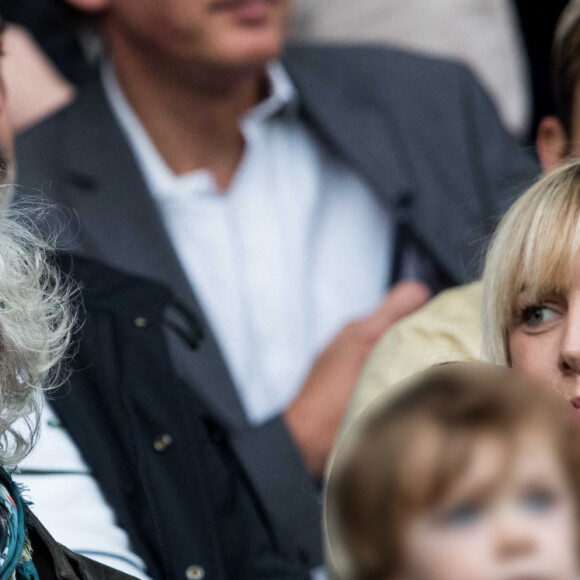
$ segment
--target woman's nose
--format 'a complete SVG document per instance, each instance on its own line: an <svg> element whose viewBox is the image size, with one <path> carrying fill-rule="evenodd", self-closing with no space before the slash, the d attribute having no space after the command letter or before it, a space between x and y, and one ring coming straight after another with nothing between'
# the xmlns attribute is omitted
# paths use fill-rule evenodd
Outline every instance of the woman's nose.
<svg viewBox="0 0 580 580"><path fill-rule="evenodd" d="M561 344L559 359L559 366L561 371L566 374L580 375L580 316L569 316L567 322Z"/></svg>

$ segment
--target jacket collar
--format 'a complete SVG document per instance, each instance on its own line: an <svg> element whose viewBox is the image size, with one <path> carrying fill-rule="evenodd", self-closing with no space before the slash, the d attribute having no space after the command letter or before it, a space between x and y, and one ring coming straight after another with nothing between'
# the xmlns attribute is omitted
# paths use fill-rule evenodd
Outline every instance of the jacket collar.
<svg viewBox="0 0 580 580"><path fill-rule="evenodd" d="M302 113L311 125L315 127L324 140L366 178L372 186L380 202L390 210L397 210L401 197L406 199L416 191L411 180L412 171L396 127L388 121L388 116L365 96L364 88L352 82L345 82L341 75L345 73L341 69L324 67L323 61L304 57L312 51L312 47L290 46L286 52L283 62L299 94Z"/></svg>
<svg viewBox="0 0 580 580"><path fill-rule="evenodd" d="M197 351L180 351L178 362L182 378L189 384L198 384L209 407L220 412L221 419L228 425L245 425L245 415L216 341L207 325L203 312L177 257L154 201L149 192L125 136L115 121L107 102L97 73L69 110L63 132L63 177L68 183L66 190L82 224L81 236L86 239L84 253L102 260L116 268L165 283L173 289L175 298L189 309L201 323L205 337ZM230 385L230 388L215 388L216 384ZM79 139L79 131L85 133L84 138ZM90 234L98 228L98 235Z"/></svg>
<svg viewBox="0 0 580 580"><path fill-rule="evenodd" d="M88 244L96 244L88 253L103 258L113 266L165 282L175 289L176 298L188 306L202 320L206 320L171 243L155 203L148 190L125 135L115 120L104 93L99 74L95 73L68 112L63 131L63 175L72 190L71 197L87 232ZM320 60L305 57L304 49L290 48L283 59L283 63L298 93L300 113L323 140L360 173L371 185L379 201L398 221L400 213L408 221L412 221L413 198L419 192L412 180L413 171L396 127L389 116L366 97L361 86L343 79L339 70L326 70ZM236 423L244 414L234 389L214 389L215 384L232 383L216 342L206 326L206 339L194 358L184 354L181 362L188 378L200 386L213 409L228 410L227 423ZM99 236L90 236L90 228L99 228Z"/></svg>
<svg viewBox="0 0 580 580"><path fill-rule="evenodd" d="M400 199L415 195L416 189L412 180L412 170L409 153L405 149L398 129L378 107L367 99L361 87L354 83L346 83L341 77L342 71L325 69L319 60L304 57L309 48L290 46L282 59L283 66L291 80L292 94L285 95L285 100L298 105L301 113L308 122L331 147L358 170L371 184L381 203L391 210L397 209ZM85 189L105 191L108 169L122 169L134 188L137 180L145 187L127 139L117 123L112 123L113 117L99 75L96 70L71 110L70 125L80 123L88 138L80 144L76 136L68 142L67 149L71 177ZM285 94L288 83L287 79L283 83ZM90 143L95 150L84 149ZM271 74L278 75L279 70L274 69ZM93 121L89 124L85 123L88 117Z"/></svg>

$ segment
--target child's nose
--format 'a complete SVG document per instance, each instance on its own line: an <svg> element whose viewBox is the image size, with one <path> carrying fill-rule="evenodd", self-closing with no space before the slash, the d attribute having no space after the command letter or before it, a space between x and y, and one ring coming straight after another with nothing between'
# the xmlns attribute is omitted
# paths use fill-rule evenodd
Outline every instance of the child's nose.
<svg viewBox="0 0 580 580"><path fill-rule="evenodd" d="M519 517L512 510L507 510L497 516L494 530L495 538L496 555L501 559L506 559L523 556L534 551L535 547L535 542L533 533L530 528L529 522L525 518Z"/></svg>

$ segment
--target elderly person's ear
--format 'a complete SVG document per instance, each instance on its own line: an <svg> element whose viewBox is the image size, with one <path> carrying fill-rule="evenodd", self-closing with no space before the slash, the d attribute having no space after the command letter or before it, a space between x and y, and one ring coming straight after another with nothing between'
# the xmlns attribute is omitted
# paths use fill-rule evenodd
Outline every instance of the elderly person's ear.
<svg viewBox="0 0 580 580"><path fill-rule="evenodd" d="M568 155L569 145L567 135L563 125L559 118L555 116L548 116L543 118L539 126L536 142L536 148L543 172L548 172L558 167L565 160Z"/></svg>

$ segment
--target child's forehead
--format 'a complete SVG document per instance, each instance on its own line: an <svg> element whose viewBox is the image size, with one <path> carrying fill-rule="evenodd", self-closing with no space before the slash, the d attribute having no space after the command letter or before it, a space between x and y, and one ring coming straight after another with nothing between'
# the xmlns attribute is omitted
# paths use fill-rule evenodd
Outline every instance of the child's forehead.
<svg viewBox="0 0 580 580"><path fill-rule="evenodd" d="M478 432L466 430L454 432L450 432L433 422L424 422L411 436L401 462L400 473L402 489L406 489L415 495L415 500L420 503L437 501L450 487L456 485L459 480L467 478L471 479L480 477L491 470L495 473L504 462L509 444L507 435L497 433L490 430Z"/></svg>
<svg viewBox="0 0 580 580"><path fill-rule="evenodd" d="M482 429L453 433L449 433L435 424L426 422L417 429L409 439L399 470L399 482L409 506L417 508L433 505L445 500L447 495L487 494L506 487L547 476L562 477L563 469L561 457L552 432L544 423L530 419L511 429Z"/></svg>
<svg viewBox="0 0 580 580"><path fill-rule="evenodd" d="M523 427L516 435L510 456L510 464L509 477L511 482L517 483L521 481L540 480L560 478L566 478L563 454L554 432L548 428L547 424L541 425L536 422Z"/></svg>

